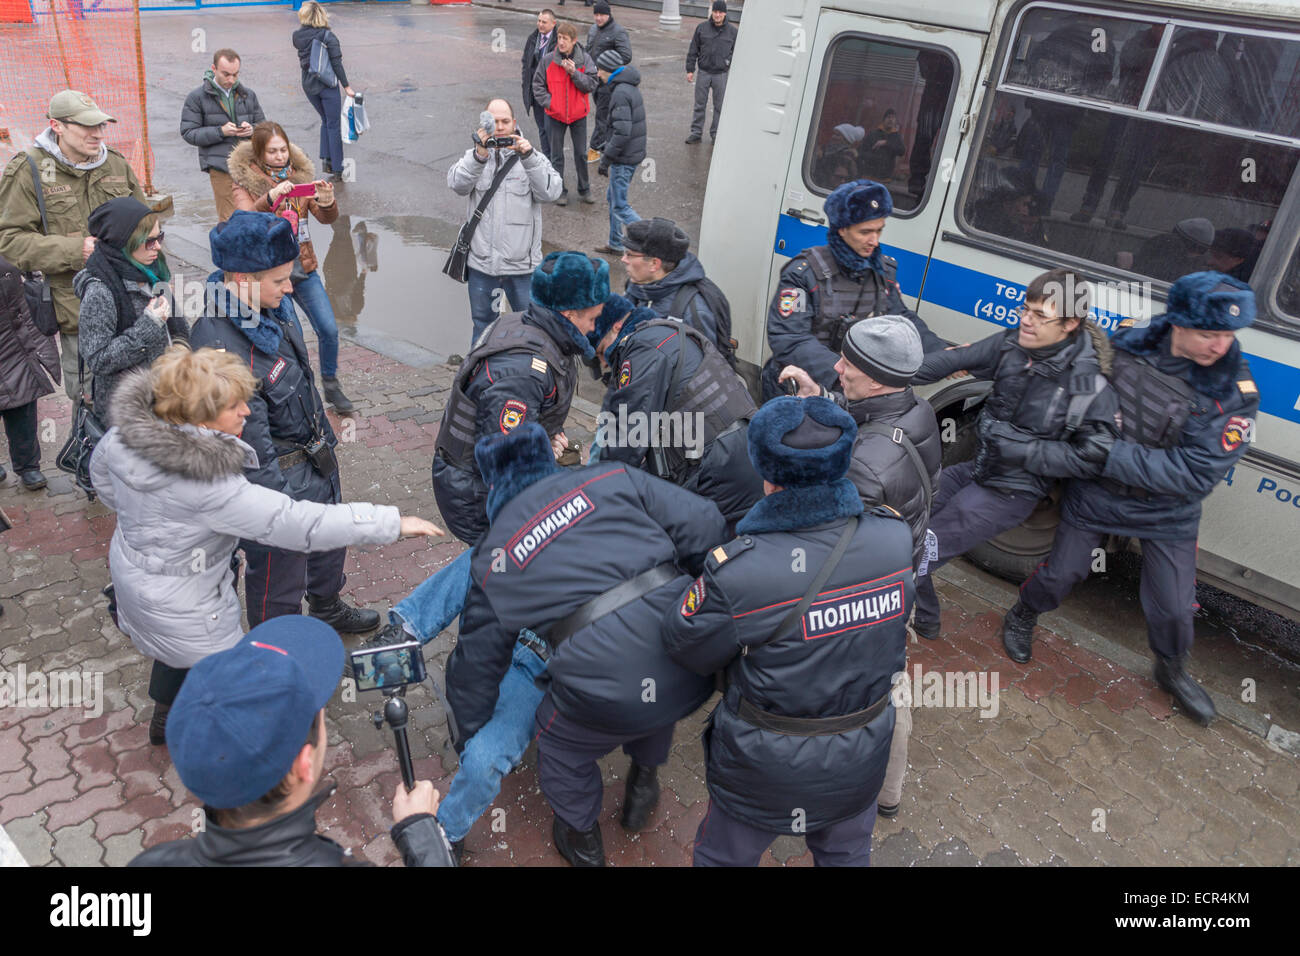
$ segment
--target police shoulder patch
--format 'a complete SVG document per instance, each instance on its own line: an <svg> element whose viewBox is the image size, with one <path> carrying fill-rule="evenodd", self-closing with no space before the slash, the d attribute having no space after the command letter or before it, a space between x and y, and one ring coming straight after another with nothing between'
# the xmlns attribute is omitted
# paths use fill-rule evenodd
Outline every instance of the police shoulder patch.
<svg viewBox="0 0 1300 956"><path fill-rule="evenodd" d="M1133 318L1125 318L1119 322L1118 327L1121 328L1128 328L1136 326L1136 320Z"/></svg>
<svg viewBox="0 0 1300 956"><path fill-rule="evenodd" d="M805 311L805 290L794 286L780 289L777 294L777 307L779 314L783 317L788 317L796 312Z"/></svg>
<svg viewBox="0 0 1300 956"><path fill-rule="evenodd" d="M287 362L282 356L274 363L267 376L268 384L275 384L281 376L287 367Z"/></svg>
<svg viewBox="0 0 1300 956"><path fill-rule="evenodd" d="M1253 379L1245 379L1237 382L1238 390L1244 395L1258 395L1258 389Z"/></svg>
<svg viewBox="0 0 1300 956"><path fill-rule="evenodd" d="M1242 416L1231 416L1226 424L1221 436L1221 446L1224 452L1232 452L1236 450L1243 444L1254 440L1254 430L1255 424L1253 418Z"/></svg>
<svg viewBox="0 0 1300 956"><path fill-rule="evenodd" d="M534 356L531 361L531 366L532 370L544 375L547 371L548 367L546 360L538 356Z"/></svg>
<svg viewBox="0 0 1300 956"><path fill-rule="evenodd" d="M630 360L625 360L621 365L618 375L617 383L619 388L624 388L630 383L631 373L631 365Z"/></svg>
<svg viewBox="0 0 1300 956"><path fill-rule="evenodd" d="M723 564L735 559L753 547L753 538L748 536L742 536L716 547L710 551L705 560L705 568L710 571L717 571Z"/></svg>
<svg viewBox="0 0 1300 956"><path fill-rule="evenodd" d="M686 618L692 617L702 605L706 596L706 587L702 576L699 576L688 589L683 599L680 609L681 615Z"/></svg>
<svg viewBox="0 0 1300 956"><path fill-rule="evenodd" d="M499 420L499 425L501 433L507 433L511 431L521 423L527 414L527 407L525 403L519 400L512 399L506 401L502 409Z"/></svg>

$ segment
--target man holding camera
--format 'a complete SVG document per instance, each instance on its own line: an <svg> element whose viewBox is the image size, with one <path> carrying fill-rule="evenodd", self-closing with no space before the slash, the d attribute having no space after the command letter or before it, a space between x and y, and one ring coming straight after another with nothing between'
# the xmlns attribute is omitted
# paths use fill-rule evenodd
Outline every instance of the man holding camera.
<svg viewBox="0 0 1300 956"><path fill-rule="evenodd" d="M842 184L827 196L824 206L829 225L826 245L804 249L784 267L768 313L768 336L772 355L762 372L762 394L764 401L780 393L778 375L789 364L803 368L817 384L831 390L836 381L835 367L847 328L862 317L900 314L916 325L926 355L947 347L903 301L896 278L897 262L881 248L881 236L893 207L891 193L881 184L864 179Z"/></svg>
<svg viewBox="0 0 1300 956"><path fill-rule="evenodd" d="M160 844L138 855L129 866L365 866L346 849L316 832L315 813L337 788L331 781L322 784L327 745L324 708L338 686L344 665L344 648L338 637L323 623L296 615L271 620L251 630L236 646L203 659L191 669L170 713L166 735L171 759L185 787L204 804L204 825L196 836ZM435 818L440 798L430 781L422 780L408 793L400 782L394 794L392 838L408 867L453 867L448 843Z"/></svg>
<svg viewBox="0 0 1300 956"><path fill-rule="evenodd" d="M247 401L250 411L241 438L257 452L257 462L244 470L248 480L300 500L331 504L342 502L334 435L315 384L306 347L286 296L292 291L291 270L300 252L290 222L272 214L240 210L210 232L211 257L218 270L207 278L204 313L190 331L191 348L214 347L238 354L260 380L259 391ZM247 615L250 628L278 615L299 614L305 591L311 613L342 633L363 633L379 626L379 614L347 605L339 596L345 581L346 548L303 555L242 540L246 561L245 576Z"/></svg>
<svg viewBox="0 0 1300 956"><path fill-rule="evenodd" d="M528 304L531 274L542 260L542 204L558 199L564 183L546 156L534 148L521 133L508 101L494 98L480 117L481 127L472 132L473 146L448 170L447 184L455 193L468 197L468 217L472 218L484 195L497 186L472 236L466 272L473 325L471 348L498 312L525 310Z"/></svg>

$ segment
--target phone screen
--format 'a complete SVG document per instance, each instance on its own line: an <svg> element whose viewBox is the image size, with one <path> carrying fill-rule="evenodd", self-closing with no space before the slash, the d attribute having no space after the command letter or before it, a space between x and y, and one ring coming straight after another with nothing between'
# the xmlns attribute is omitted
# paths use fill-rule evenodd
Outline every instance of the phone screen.
<svg viewBox="0 0 1300 956"><path fill-rule="evenodd" d="M425 667L420 645L416 640L402 644L352 651L351 658L354 678L357 684L357 689L362 691L394 688L424 681Z"/></svg>

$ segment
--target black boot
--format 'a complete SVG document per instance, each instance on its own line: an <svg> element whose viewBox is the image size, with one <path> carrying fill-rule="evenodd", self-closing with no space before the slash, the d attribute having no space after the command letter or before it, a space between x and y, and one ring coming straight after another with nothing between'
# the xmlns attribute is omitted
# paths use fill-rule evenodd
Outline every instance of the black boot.
<svg viewBox="0 0 1300 956"><path fill-rule="evenodd" d="M1002 641L1009 658L1018 663L1026 663L1031 659L1033 634L1038 615L1018 601L1005 616L1002 634Z"/></svg>
<svg viewBox="0 0 1300 956"><path fill-rule="evenodd" d="M598 821L588 831L578 831L567 825L556 815L553 826L553 836L556 848L560 855L574 867L604 867L606 864L601 833Z"/></svg>
<svg viewBox="0 0 1300 956"><path fill-rule="evenodd" d="M621 825L630 832L637 832L645 827L658 802L660 792L656 767L645 767L633 762L630 767L626 783Z"/></svg>
<svg viewBox="0 0 1300 956"><path fill-rule="evenodd" d="M154 710L149 727L149 741L152 745L161 746L166 743L165 731L169 712L171 708L170 704L156 702Z"/></svg>
<svg viewBox="0 0 1300 956"><path fill-rule="evenodd" d="M355 410L354 406L343 392L337 378L321 377L322 387L325 400L330 404L341 414L348 414Z"/></svg>
<svg viewBox="0 0 1300 956"><path fill-rule="evenodd" d="M1154 679L1161 688L1170 693L1189 717L1204 726L1208 726L1217 713L1209 694L1184 670L1186 655L1179 657L1166 657L1156 653L1155 658Z"/></svg>
<svg viewBox="0 0 1300 956"><path fill-rule="evenodd" d="M338 594L324 598L308 594L309 614L325 622L341 634L364 633L375 629L380 624L380 615L375 611L356 608L345 603Z"/></svg>
<svg viewBox="0 0 1300 956"><path fill-rule="evenodd" d="M462 840L448 842L451 850L451 855L455 866L459 868L462 864L465 842L463 838Z"/></svg>

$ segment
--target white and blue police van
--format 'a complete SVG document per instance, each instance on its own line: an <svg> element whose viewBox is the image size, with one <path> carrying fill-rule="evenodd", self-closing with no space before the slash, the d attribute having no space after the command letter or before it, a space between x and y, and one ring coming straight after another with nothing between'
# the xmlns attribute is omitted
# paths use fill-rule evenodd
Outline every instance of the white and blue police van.
<svg viewBox="0 0 1300 956"><path fill-rule="evenodd" d="M1089 277L1099 323L1112 332L1121 320L1158 314L1173 278L1210 267L1244 278L1258 294L1259 318L1238 336L1260 390L1261 406L1250 450L1206 501L1199 542L1200 579L1300 620L1300 102L1300 3L1290 0L1150 0L1146 2L1043 2L1031 0L765 0L745 5L703 209L699 256L731 302L738 357L751 380L768 356L765 318L781 269L803 249L826 242L824 198L838 184L865 174L890 188L895 208L882 237L906 301L936 333L954 343L972 342L1014 324L1026 284L1045 269L1067 266ZM1045 502L1025 524L970 555L980 564L1012 578L1023 578L1048 552L1058 518L1055 502ZM945 427L946 462L972 454L972 424L989 385L966 378L923 388Z"/></svg>

